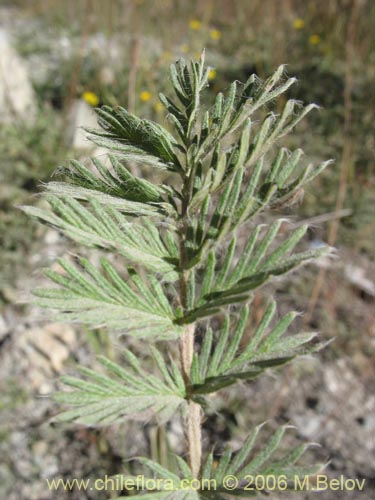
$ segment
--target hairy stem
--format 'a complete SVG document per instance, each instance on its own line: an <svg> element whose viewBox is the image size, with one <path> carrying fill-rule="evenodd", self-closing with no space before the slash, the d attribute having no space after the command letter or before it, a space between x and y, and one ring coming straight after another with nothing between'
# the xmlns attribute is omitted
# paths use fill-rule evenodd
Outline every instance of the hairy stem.
<svg viewBox="0 0 375 500"><path fill-rule="evenodd" d="M201 466L201 462L202 448L201 443L202 439L201 432L201 409L200 405L196 403L191 401L189 404L188 415L188 430L189 452L189 464L194 478L198 478Z"/></svg>
<svg viewBox="0 0 375 500"><path fill-rule="evenodd" d="M187 420L187 434L189 454L189 463L194 477L198 477L201 465L201 456L202 452L201 447L201 410L200 405L192 401L189 401L188 415ZM182 335L180 343L180 347L183 373L187 386L190 386L190 372L194 351L194 336L195 324L189 324Z"/></svg>
<svg viewBox="0 0 375 500"><path fill-rule="evenodd" d="M201 466L201 457L202 453L201 446L201 409L199 404L189 400L188 405L187 427L186 431L188 446L189 463L193 476L197 479ZM180 351L183 375L188 395L191 385L190 372L194 354L195 323L191 323L186 326L180 340ZM181 276L180 285L181 303L186 307L186 283L187 277L184 271ZM185 253L181 252L182 256Z"/></svg>
<svg viewBox="0 0 375 500"><path fill-rule="evenodd" d="M193 358L194 350L194 336L195 324L188 324L185 328L184 332L181 337L180 346L183 374L186 383L190 384L190 371Z"/></svg>
<svg viewBox="0 0 375 500"><path fill-rule="evenodd" d="M189 462L193 477L198 478L201 465L201 457L202 453L201 446L201 410L200 405L189 399L186 435L187 435ZM192 185L195 168L185 180L184 193L185 194L182 206L182 223L180 227L180 267L181 271L180 278L180 302L185 314L188 308L187 299L187 285L189 277L189 272L186 268L187 261L186 248L186 242L188 226L187 223L187 213L188 207L192 194ZM191 388L191 382L190 375L194 352L195 323L187 324L180 340L180 353L181 357L182 371L188 396Z"/></svg>

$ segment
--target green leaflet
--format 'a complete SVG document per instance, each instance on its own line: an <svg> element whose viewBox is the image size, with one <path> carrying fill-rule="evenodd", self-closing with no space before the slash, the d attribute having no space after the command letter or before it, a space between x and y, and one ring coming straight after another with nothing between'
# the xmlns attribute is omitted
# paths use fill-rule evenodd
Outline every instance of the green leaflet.
<svg viewBox="0 0 375 500"><path fill-rule="evenodd" d="M326 247L315 250L309 250L305 252L291 253L307 231L307 226L303 226L294 231L284 242L274 246L284 220L280 219L271 224L265 233L260 237L261 228L259 226L253 231L243 249L236 251L241 255L236 261L235 250L236 241L232 240L221 266L215 253L211 251L208 256L199 300L194 308L186 314L180 323L190 323L199 318L210 316L217 313L219 309L225 306L248 300L253 290L261 286L274 276L282 275L311 260L325 254L329 253L330 249Z"/></svg>
<svg viewBox="0 0 375 500"><path fill-rule="evenodd" d="M68 168L60 168L59 174L65 176L69 181L69 183L61 182L51 182L46 185L47 189L57 195L60 193L73 196L80 199L85 199L91 193L99 199L100 194L102 194L102 204L106 206L106 198L109 204L115 205L115 202L110 203L110 198L117 199L120 206L122 200L127 200L124 205L129 207L129 213L137 213L137 208L147 205L145 209L153 207L153 211L161 210L167 213L173 213L173 208L164 199L169 193L168 187L164 186L158 186L148 181L135 176L130 171L122 160L118 155L109 154L104 162L95 157L91 159L90 165L87 167L77 161L72 160ZM70 192L62 192L70 188ZM132 205L135 208L131 211ZM128 202L134 202L134 204Z"/></svg>
<svg viewBox="0 0 375 500"><path fill-rule="evenodd" d="M98 118L98 123L103 130L103 132L89 128L89 139L101 146L107 147L112 151L119 151L126 160L131 161L148 164L152 166L178 172L181 168L178 159L175 153L176 143L174 139L167 130L156 123L145 119L141 119L130 113L122 107L112 108L108 106L104 106L96 111Z"/></svg>
<svg viewBox="0 0 375 500"><path fill-rule="evenodd" d="M228 134L232 133L244 124L257 110L276 98L294 84L297 79L293 78L284 81L284 67L280 66L276 72L266 81L262 82L253 74L242 87L235 83L230 86L226 96L219 94L216 103L210 111L208 123L212 123L211 129L205 133L204 138L200 146L199 154L202 159L214 148L217 143L225 138ZM264 122L263 132L258 137L258 142L249 149L256 148L258 157L262 154L261 149L266 143L269 145L290 131L312 108L308 107L301 112L299 116L293 115L293 110L298 105L291 100L282 113L277 124L270 128L272 120L268 119ZM265 131L268 127L269 134Z"/></svg>
<svg viewBox="0 0 375 500"><path fill-rule="evenodd" d="M47 193L50 193L57 197L70 197L79 200L86 201L90 199L95 199L103 206L113 207L130 216L136 217L145 216L155 216L160 217L164 214L168 214L173 215L170 205L163 203L155 204L149 204L131 201L109 195L100 191L90 189L63 182L49 182L45 187Z"/></svg>
<svg viewBox="0 0 375 500"><path fill-rule="evenodd" d="M293 480L296 476L301 477L308 475L313 475L323 469L324 464L316 464L312 466L296 465L310 446L305 444L299 445L286 452L282 447L283 438L289 426L279 427L265 442L264 438L259 446L261 431L263 424L254 429L250 434L239 451L233 454L229 448L224 452L215 469L210 465L213 461L213 452L208 455L204 467L206 479L215 478L218 486L217 493L223 494L224 498L241 497L248 498L249 494L245 486L249 484L248 476L263 476L272 475L276 477L285 477L286 481ZM234 475L238 481L238 487L232 491L228 491L224 483L225 477Z"/></svg>
<svg viewBox="0 0 375 500"><path fill-rule="evenodd" d="M199 500L202 498L199 492L193 488L189 488L182 480L192 480L192 475L189 466L181 457L175 455L174 460L177 466L177 470L172 471L162 466L158 463L152 460L143 457L137 458L137 462L142 465L142 475L145 479L145 485L148 478L156 480L150 483L156 485L159 480L159 490L151 491L148 489L142 490L142 484L140 484L140 489L137 495L142 499L147 499L152 500L156 499L171 500ZM138 477L130 474L118 474L115 478L122 478L123 480L132 479L135 485ZM114 500L121 500L129 497L118 497Z"/></svg>
<svg viewBox="0 0 375 500"><path fill-rule="evenodd" d="M184 404L185 386L169 372L164 360L158 351L154 351L154 355L158 356L161 378L145 371L143 367L140 371L137 366L137 362L129 351L124 351L129 367L121 366L103 356L99 356L99 362L105 370L106 374L83 367L79 368L84 379L67 376L61 378L63 383L74 390L67 392L59 392L54 395L55 401L73 408L58 415L57 420L66 422L71 421L86 425L108 425L121 422L128 417L149 418L149 413L156 415L159 421L164 422L170 419L179 407Z"/></svg>
<svg viewBox="0 0 375 500"><path fill-rule="evenodd" d="M287 314L270 328L271 321L275 319L276 311L275 302L270 302L254 332L250 336L246 330L249 306L243 306L237 319L232 315L225 315L222 327L218 334L217 342L213 343L213 335L210 327L203 337L200 354L195 357L194 370L191 375L193 386L193 394L206 394L217 391L234 384L241 380L250 380L257 377L268 368L283 365L298 355L313 352L317 346L310 343L316 338L316 332L305 332L286 336L288 328L298 313L292 312Z"/></svg>
<svg viewBox="0 0 375 500"><path fill-rule="evenodd" d="M240 153L236 154L234 159L226 153L220 153L220 147L213 154L214 168L210 167L206 173L201 174L201 190L197 191L192 201L191 211L192 215L199 210L208 214L203 220L198 219L198 229L190 245L192 249L190 253L191 266L195 266L211 248L216 246L228 235L269 206L276 208L286 205L291 205L303 195L303 186L329 165L331 161L324 162L314 169L312 165L300 168L299 161L301 154L301 149L286 158L287 152L282 148L268 171L265 165L265 151L253 160L240 161ZM239 148L241 149L243 138L241 138ZM251 158L256 153L252 149Z"/></svg>
<svg viewBox="0 0 375 500"><path fill-rule="evenodd" d="M101 258L101 269L94 266L86 259L79 259L79 267L61 259L57 260L65 272L64 274L46 269L45 274L59 287L36 289L33 293L35 297L34 302L41 307L57 310L53 317L57 320L81 323L96 327L104 326L121 334L127 334L142 338L148 338L156 340L175 338L181 333L182 329L174 323L174 314L161 285L151 275L147 284L134 272L130 269L129 277L126 282L107 259Z"/></svg>
<svg viewBox="0 0 375 500"><path fill-rule="evenodd" d="M70 197L59 198L54 196L47 197L53 211L32 207L21 207L27 214L33 216L63 232L66 236L83 245L105 249L121 254L135 264L143 265L149 270L162 274L167 279L172 281L177 279L175 268L178 261L176 251L164 242L161 235L152 220L148 218L128 219L121 211L111 206L103 206L94 198L89 198L86 205ZM166 237L169 241L175 237L166 230Z"/></svg>

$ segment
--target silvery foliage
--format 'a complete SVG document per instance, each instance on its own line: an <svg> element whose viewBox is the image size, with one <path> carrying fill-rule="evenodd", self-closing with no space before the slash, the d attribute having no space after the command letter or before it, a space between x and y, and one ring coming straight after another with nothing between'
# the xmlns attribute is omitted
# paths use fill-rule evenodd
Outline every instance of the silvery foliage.
<svg viewBox="0 0 375 500"><path fill-rule="evenodd" d="M126 349L123 359L115 361L100 356L101 371L80 366L81 377L63 377L63 382L73 390L59 392L54 399L69 406L58 418L92 426L116 423L126 418L149 419L153 416L165 423L177 411L185 412L187 401L208 405L207 395L242 381L253 380L267 369L284 364L300 354L316 351L323 345L315 341L315 332L287 333L297 313L291 312L279 319L273 299L249 338L247 327L253 292L262 285L329 251L325 248L304 251L295 249L308 229L304 225L285 235L282 218L268 225L254 224L255 216L269 209L290 205L301 195L303 186L321 172L329 163L301 166L302 150L291 151L279 146L280 142L315 106L287 99L279 114L273 112L279 97L295 83L295 78L286 78L283 65L265 82L253 75L244 83L234 82L225 93L218 94L213 105L205 110L200 101L209 80L203 54L199 62L181 60L171 67L170 76L175 98L159 95L171 124L172 133L154 122L139 118L121 107L104 106L96 110L100 129L86 131L94 143L109 150L106 162L93 157L88 166L74 160L62 172L64 180L46 184L44 196L50 208L22 207L27 213L57 229L80 245L101 249L103 254L98 265L82 257L59 259L59 269L46 269L46 275L56 286L34 290L35 303L54 311L54 319L80 323L143 339L151 352L158 375L146 370L138 355ZM254 429L236 454L227 449L214 468L214 453L208 454L201 471L201 478L215 478L219 484L213 498L241 497L246 474L302 475L316 472L320 466L307 467L295 465L308 446L304 444L276 458L287 427L282 427L260 446L256 444L260 427ZM146 458L140 460L146 475L168 478L176 483L176 491L138 492L145 498L212 498L207 491L179 490L179 478L192 476L189 467L183 459L177 458L178 469L171 471ZM202 341L196 346L189 383L184 380L179 363L172 359L172 344L192 322L200 329ZM165 182L151 182L133 174L132 165L147 167ZM229 494L221 485L226 474L235 474L239 479L239 487ZM187 279L185 306L179 300L182 274ZM171 343L156 346L151 345L163 340Z"/></svg>

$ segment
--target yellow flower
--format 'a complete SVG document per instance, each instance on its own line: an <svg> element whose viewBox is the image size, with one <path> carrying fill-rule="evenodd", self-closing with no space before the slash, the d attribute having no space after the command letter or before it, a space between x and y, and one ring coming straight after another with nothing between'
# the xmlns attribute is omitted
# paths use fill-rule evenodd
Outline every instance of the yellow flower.
<svg viewBox="0 0 375 500"><path fill-rule="evenodd" d="M219 40L221 37L221 33L220 31L216 29L212 29L211 31L210 29L210 35L211 39L215 40Z"/></svg>
<svg viewBox="0 0 375 500"><path fill-rule="evenodd" d="M139 96L141 100L141 101L146 102L150 100L152 96L150 92L146 91L142 91Z"/></svg>
<svg viewBox="0 0 375 500"><path fill-rule="evenodd" d="M89 91L85 91L82 95L82 98L91 106L96 107L99 103L99 97L93 92Z"/></svg>
<svg viewBox="0 0 375 500"><path fill-rule="evenodd" d="M319 35L315 34L309 37L309 43L312 45L318 45L320 43L321 39Z"/></svg>
<svg viewBox="0 0 375 500"><path fill-rule="evenodd" d="M294 29L299 30L303 29L305 25L305 24L304 20L300 18L296 18L295 20L294 18L293 25Z"/></svg>
<svg viewBox="0 0 375 500"><path fill-rule="evenodd" d="M183 43L185 44L182 44L180 48L181 52L186 54L187 53L188 53L190 49L188 44L187 43Z"/></svg>
<svg viewBox="0 0 375 500"><path fill-rule="evenodd" d="M160 102L156 102L153 107L156 112L162 112L164 108L162 104Z"/></svg>
<svg viewBox="0 0 375 500"><path fill-rule="evenodd" d="M190 29L195 30L199 30L201 27L201 21L200 21L196 19L192 19L191 21L190 19L189 25Z"/></svg>
<svg viewBox="0 0 375 500"><path fill-rule="evenodd" d="M208 75L208 80L212 80L215 79L215 78L217 74L215 69L210 69Z"/></svg>

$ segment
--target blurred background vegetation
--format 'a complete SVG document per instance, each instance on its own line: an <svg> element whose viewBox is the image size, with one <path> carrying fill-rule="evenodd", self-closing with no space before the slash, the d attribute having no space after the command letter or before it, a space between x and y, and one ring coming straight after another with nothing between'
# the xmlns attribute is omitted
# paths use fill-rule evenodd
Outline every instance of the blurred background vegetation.
<svg viewBox="0 0 375 500"><path fill-rule="evenodd" d="M375 359L373 300L374 296L375 220L374 118L375 102L375 2L371 0L166 0L1 0L0 5L0 26L10 33L13 45L26 64L35 97L36 108L32 121L16 116L0 126L0 310L16 303L20 283L35 263L33 256L47 244L43 230L31 223L13 207L30 201L42 182L50 178L57 166L74 155L83 155L82 144L78 147L74 137L76 127L85 124L71 118L79 102L89 107L105 104L119 104L136 113L168 125L157 92L169 93L168 65L180 57L196 58L206 46L207 62L211 65L209 99L235 79L243 81L254 72L264 79L279 65L286 63L288 73L300 79L291 96L297 99L322 105L322 109L303 123L286 145L290 147L301 147L313 162L334 157L335 163L307 189L303 203L285 213L295 221L310 219L312 226L309 236L311 246L325 240L338 249L339 261L329 266L305 270L299 280L294 280L276 290L281 300L305 311L304 322L329 338L338 337L333 348L323 355L330 359L338 355L351 357L355 369L361 376L369 373Z"/></svg>

